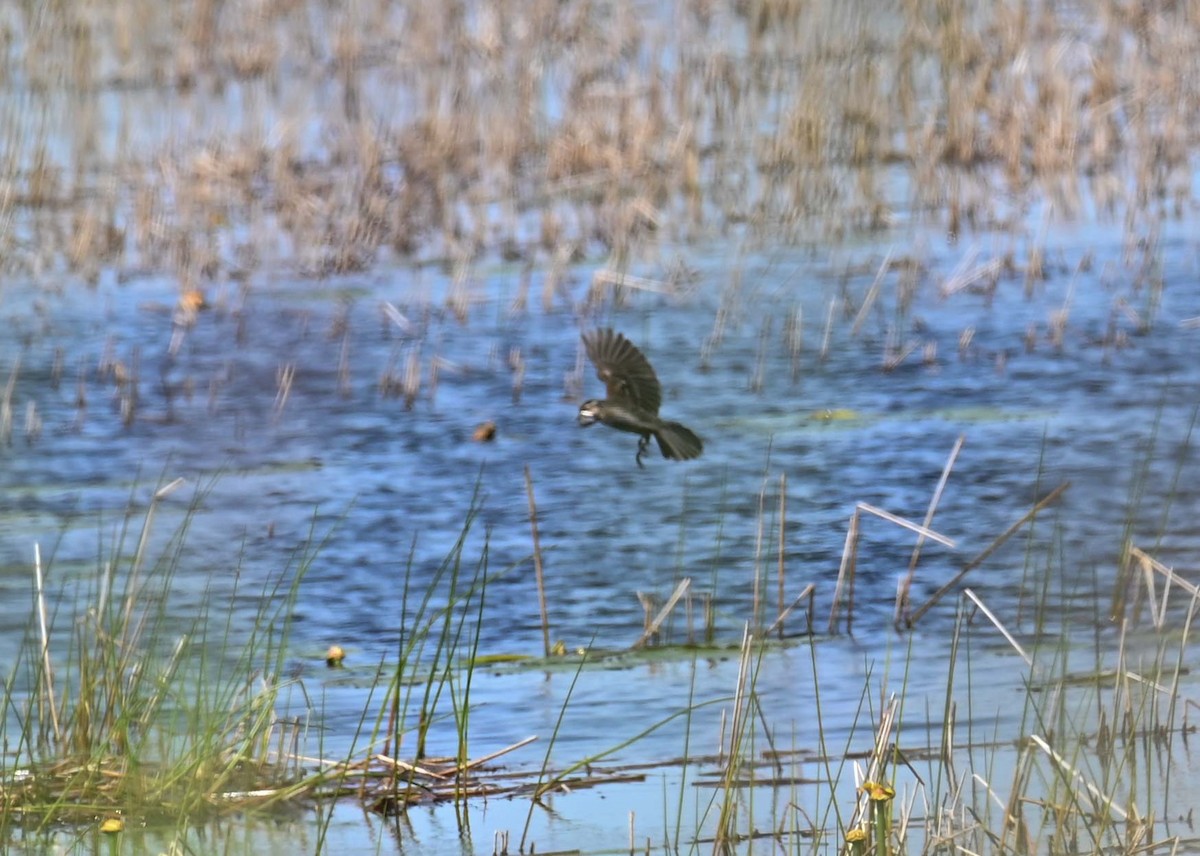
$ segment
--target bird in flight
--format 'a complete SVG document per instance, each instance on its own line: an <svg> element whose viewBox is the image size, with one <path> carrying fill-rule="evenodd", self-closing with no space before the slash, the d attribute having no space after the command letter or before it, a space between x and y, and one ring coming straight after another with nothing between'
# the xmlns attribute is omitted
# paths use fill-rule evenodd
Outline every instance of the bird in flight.
<svg viewBox="0 0 1200 856"><path fill-rule="evenodd" d="M658 414L662 399L661 387L654 371L643 353L619 332L606 328L585 333L581 336L588 356L596 368L597 376L606 384L607 396L605 400L589 399L580 406L578 421L583 428L599 422L619 430L640 435L636 460L640 468L651 436L655 438L664 458L676 460L687 460L699 457L703 449L702 439L681 423L661 419Z"/></svg>

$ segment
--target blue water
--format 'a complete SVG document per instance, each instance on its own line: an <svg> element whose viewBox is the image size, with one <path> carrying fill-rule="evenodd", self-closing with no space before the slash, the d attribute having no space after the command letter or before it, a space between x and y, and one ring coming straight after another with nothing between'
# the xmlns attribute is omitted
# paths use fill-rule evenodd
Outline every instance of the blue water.
<svg viewBox="0 0 1200 856"><path fill-rule="evenodd" d="M392 268L375 275L313 281L264 272L246 287L213 285L193 327L173 326L176 283L153 276L52 293L10 282L0 294L0 382L15 372L12 439L0 452L0 641L13 650L28 625L34 544L43 546L49 590L62 600L59 633L131 511L137 526L157 485L182 477L186 483L159 504L153 544L159 550L204 485L171 589L168 609L192 617L204 602L231 603L233 635L250 632L265 584L295 569L294 552L315 537L326 540L303 579L292 615L291 666L323 702L324 754L348 751L377 664L392 662L415 622L417 597L453 548L473 513L462 554L466 579L486 560L489 580L477 641L479 654L542 654L524 470L529 467L536 496L551 640L608 652L628 648L643 632L639 591L665 599L683 576L692 578L691 632L702 633L702 596L714 599L716 642L735 647L754 614L755 574L760 574L765 624L777 611L779 480L786 473L785 602L814 583L825 736L840 747L849 737L865 684L909 658L909 709L938 723L946 677L943 640L956 619L953 595L930 610L911 637L891 630L896 585L907 569L915 536L872 515L862 516L851 636L828 636L826 624L850 517L860 501L920 523L956 438L966 438L931 526L957 545L925 544L912 595L918 605L1055 485L1072 485L1031 536L1017 536L965 580L998 615L1029 632L1030 604L1048 598L1052 626L1104 619L1125 528L1170 566L1200 549L1200 489L1189 433L1200 391L1199 330L1180 323L1200 315L1194 241L1182 225L1161 238L1161 301L1155 306L1121 253L1120 233L1100 228L1054 232L1047 240L1048 275L1027 296L1021 271L1001 276L992 294L938 291L957 263L971 253L981 264L1012 245L1001 237L958 246L924 234L899 234L849 249L793 248L742 256L734 242L687 256L695 276L686 293L667 296L636 291L580 317L592 266L574 269L573 309L512 311L521 270L481 263L472 280L473 303L464 322L446 310L447 279L431 269ZM564 765L633 736L696 699L730 696L736 681L736 653L661 663L630 659L583 670L551 757ZM646 351L664 385L663 415L690 425L707 444L698 462L634 461L635 437L574 423L578 402L602 390L582 356L579 331L597 325L614 325ZM473 683L472 747L483 755L535 733L541 740L505 760L517 769L539 768L573 673L498 667ZM554 819L535 813L538 848L622 846L634 806L657 841L663 834L663 795L682 787L679 770L670 767L643 783L556 798ZM764 708L788 745L816 746L809 647L801 642L766 657L760 677ZM419 852L491 852L493 829L515 829L529 803L484 805L470 842L452 841L453 813L418 814ZM919 254L918 290L908 313L899 311L894 270L854 336L853 320L887 252ZM675 759L683 752L682 722L617 753L613 763ZM419 355L423 382L411 405L381 390L381 377L402 376L410 353ZM138 378L134 418L126 425L110 364L116 359ZM692 737L716 752L721 704L696 714ZM326 672L322 654L332 642L348 648L348 672ZM797 371L785 342L785 318L803 318ZM894 369L882 368L888 339L919 346ZM664 641L685 642L690 626L680 607ZM1048 340L1050 318L1070 305L1061 345ZM471 432L484 419L498 424L495 442L474 443ZM430 752L453 751L453 731L433 729ZM508 357L516 348L525 365L518 397ZM827 359L819 356L831 300L835 306ZM284 368L295 369L286 401L277 403ZM41 431L26 436L24 417L32 403ZM1014 667L999 694L1016 693L1022 671ZM806 624L799 610L784 631L801 635ZM388 303L411 322L402 329L383 309ZM1121 301L1153 323L1140 331ZM357 816L334 828L365 835ZM409 852L385 839L370 849ZM649 262L635 273L662 274Z"/></svg>

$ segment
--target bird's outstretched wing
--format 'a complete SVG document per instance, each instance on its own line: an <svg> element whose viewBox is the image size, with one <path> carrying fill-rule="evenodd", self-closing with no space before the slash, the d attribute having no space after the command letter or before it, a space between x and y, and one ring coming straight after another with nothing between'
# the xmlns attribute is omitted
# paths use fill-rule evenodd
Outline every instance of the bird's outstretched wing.
<svg viewBox="0 0 1200 856"><path fill-rule="evenodd" d="M597 375L606 385L608 399L616 403L631 404L652 415L657 415L662 399L661 386L650 364L641 351L620 333L608 328L583 333L582 338L587 352L597 371Z"/></svg>

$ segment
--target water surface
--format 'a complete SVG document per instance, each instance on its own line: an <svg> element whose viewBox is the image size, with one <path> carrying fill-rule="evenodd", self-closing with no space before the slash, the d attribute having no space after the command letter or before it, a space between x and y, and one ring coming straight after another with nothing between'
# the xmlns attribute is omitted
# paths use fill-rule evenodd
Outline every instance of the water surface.
<svg viewBox="0 0 1200 856"><path fill-rule="evenodd" d="M193 615L204 600L229 598L236 580L233 633L252 626L262 589L314 535L327 539L304 579L295 605L292 661L310 691L323 697L326 756L348 750L377 664L392 661L421 592L474 515L462 556L473 569L487 551L488 584L477 649L483 654L541 655L524 468L532 473L553 639L568 648L617 651L639 639L645 619L638 592L665 598L683 576L693 579L691 632L701 634L701 598L715 601L715 642L734 647L752 620L758 574L767 624L775 618L780 477L786 474L785 601L816 585L815 643L826 741L848 741L866 683L878 685L907 659L907 699L937 723L948 675L942 642L955 621L956 599L937 604L911 635L890 627L897 583L907 569L915 536L874 516L861 518L852 635L828 636L826 624L849 521L857 502L917 521L923 517L952 446L965 440L933 522L956 548L926 544L912 595L918 605L1043 495L1068 480L1071 486L1029 538L1023 533L989 559L965 581L1007 622L1028 633L1035 602L1052 637L1068 624L1113 639L1098 604L1109 600L1124 531L1169 565L1186 564L1200 537L1193 523L1199 503L1190 431L1199 387L1195 246L1183 226L1163 234L1161 292L1138 288L1113 231L1059 231L1049 243L1058 262L1029 295L1017 271L986 292L940 293L957 263L993 252L985 237L968 246L945 244L921 232L834 252L817 246L742 254L735 244L687 253L694 274L686 294L631 293L585 318L567 311L514 310L522 275L506 265L480 266L464 321L446 309L447 280L437 270L396 267L371 275L314 281L263 276L245 287L216 286L189 327L174 323L176 284L154 276L53 293L8 286L1 306L0 373L14 376L12 441L0 453L0 636L14 646L27 626L34 543L48 553L48 585L68 610L111 547L128 511L143 512L156 486L179 477L187 482L161 504L156 530L164 537L185 515L198 485L208 487L192 521L167 609ZM730 696L736 683L736 651L660 662L615 661L584 669L551 755L561 765L615 745L697 699ZM581 430L575 411L600 385L582 358L579 331L592 325L622 329L654 363L664 388L663 414L693 426L707 447L699 461L634 463L635 438L595 426ZM482 755L536 733L543 740L506 760L536 770L566 699L572 671L510 669L483 671L473 686L472 748ZM538 847L620 846L628 810L660 805L680 788L680 768L665 768L642 785L558 798L535 827ZM764 658L758 678L763 707L787 744L817 750L811 655L803 639ZM434 811L417 822L421 852L490 852L480 829L507 829L519 835L505 807L482 806L468 844L443 834L454 815ZM902 312L893 271L854 332L856 315L886 254L920 253L917 297ZM997 731L1018 715L1021 672L997 635L1007 678L982 691ZM611 759L612 763L674 759L683 753L683 722L664 727ZM698 710L691 723L704 752L716 752L722 704ZM417 360L421 382L411 402L383 389ZM349 649L349 672L328 673L321 657L332 642ZM473 443L472 430L485 419L499 426L494 443ZM430 734L434 752L453 752L453 731ZM682 642L690 628L681 607L668 639ZM896 367L883 368L887 351L917 345ZM664 815L638 811L657 839ZM790 319L799 319L798 355L787 346ZM784 626L794 636L807 628L799 611ZM827 355L820 354L830 306L834 308ZM24 415L31 406L41 430L26 433ZM1066 312L1058 341L1052 339L1054 313ZM580 298L591 271L576 269Z"/></svg>

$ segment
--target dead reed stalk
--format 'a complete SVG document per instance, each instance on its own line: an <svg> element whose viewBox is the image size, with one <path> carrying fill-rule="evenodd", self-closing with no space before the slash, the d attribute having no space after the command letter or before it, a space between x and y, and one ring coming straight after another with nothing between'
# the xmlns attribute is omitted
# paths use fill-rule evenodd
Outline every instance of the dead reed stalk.
<svg viewBox="0 0 1200 856"><path fill-rule="evenodd" d="M893 617L894 625L899 627L909 604L909 597L925 536L920 534L914 547L907 572L899 587ZM925 529L930 526L953 467L965 441L965 435L960 435L951 451L933 494L922 525Z"/></svg>
<svg viewBox="0 0 1200 856"><path fill-rule="evenodd" d="M786 510L787 484L786 473L780 473L779 498L778 551L777 590L777 616L771 628L778 627L781 638L784 634L782 623L786 612L784 604L785 580Z"/></svg>
<svg viewBox="0 0 1200 856"><path fill-rule="evenodd" d="M547 605L545 595L543 566L537 518L537 510L530 467L527 463L524 468L525 481L533 546L533 555L540 617L544 647L544 657L549 658L552 652L551 647Z"/></svg>
<svg viewBox="0 0 1200 856"><path fill-rule="evenodd" d="M828 622L828 630L831 634L836 632L843 601L843 592L845 592L847 633L849 633L852 619L853 595L859 533L859 510L857 506L851 516L848 527Z"/></svg>
<svg viewBox="0 0 1200 856"><path fill-rule="evenodd" d="M933 606L959 583L970 571L979 566L1027 523L1043 510L1057 501L1070 485L1070 482L1063 482L1035 505L1000 535L986 548L969 562L949 581L940 588L918 609L908 619L905 626L912 627Z"/></svg>
<svg viewBox="0 0 1200 856"><path fill-rule="evenodd" d="M35 587L40 645L42 686L40 687L39 700L49 711L56 745L61 743L62 733L58 716L58 705L53 683L53 671L50 655L50 646L44 582L40 548L40 544L35 544Z"/></svg>
<svg viewBox="0 0 1200 856"><path fill-rule="evenodd" d="M692 582L690 578L683 578L677 585L673 592L659 612L649 623L639 638L631 645L631 649L636 649L641 647L654 635L673 610L681 598L688 593Z"/></svg>

